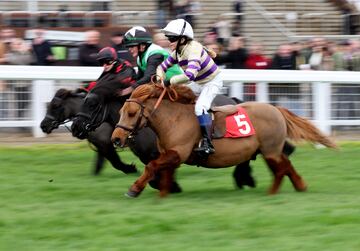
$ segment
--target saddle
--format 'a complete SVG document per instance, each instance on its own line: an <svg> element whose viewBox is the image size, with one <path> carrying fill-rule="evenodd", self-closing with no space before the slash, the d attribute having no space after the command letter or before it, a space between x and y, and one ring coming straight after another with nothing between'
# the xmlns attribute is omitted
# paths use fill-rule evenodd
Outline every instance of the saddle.
<svg viewBox="0 0 360 251"><path fill-rule="evenodd" d="M212 133L211 138L216 139L226 137L234 138L239 137L244 137L253 135L255 132L253 127L244 109L236 105L243 102L241 100L235 99L230 98L223 95L217 95L212 104L210 111L212 115ZM234 118L227 117L231 115L240 116L242 120L238 123Z"/></svg>

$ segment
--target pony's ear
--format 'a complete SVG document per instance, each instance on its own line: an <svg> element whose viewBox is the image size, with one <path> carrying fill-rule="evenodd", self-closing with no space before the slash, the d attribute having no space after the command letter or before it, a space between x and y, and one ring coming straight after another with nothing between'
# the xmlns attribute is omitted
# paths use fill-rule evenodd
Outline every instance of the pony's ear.
<svg viewBox="0 0 360 251"><path fill-rule="evenodd" d="M84 88L78 88L74 90L73 93L75 94L84 93L88 93L88 91Z"/></svg>
<svg viewBox="0 0 360 251"><path fill-rule="evenodd" d="M86 89L82 88L79 88L75 89L72 93L73 96L80 97L84 98L88 93L88 91Z"/></svg>

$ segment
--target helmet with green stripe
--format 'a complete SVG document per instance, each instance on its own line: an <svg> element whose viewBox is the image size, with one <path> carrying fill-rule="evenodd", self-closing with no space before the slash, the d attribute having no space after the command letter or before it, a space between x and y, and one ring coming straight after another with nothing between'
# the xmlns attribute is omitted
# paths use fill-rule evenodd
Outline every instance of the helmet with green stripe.
<svg viewBox="0 0 360 251"><path fill-rule="evenodd" d="M151 34L147 32L145 28L141 26L135 26L126 32L124 36L124 43L126 47L130 47L139 45L140 44L151 44L152 42L152 38Z"/></svg>

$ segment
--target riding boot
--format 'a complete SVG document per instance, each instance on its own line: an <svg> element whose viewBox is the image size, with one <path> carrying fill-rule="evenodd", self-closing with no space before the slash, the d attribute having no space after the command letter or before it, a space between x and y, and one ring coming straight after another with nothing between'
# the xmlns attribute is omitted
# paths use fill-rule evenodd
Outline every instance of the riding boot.
<svg viewBox="0 0 360 251"><path fill-rule="evenodd" d="M202 155L207 155L211 154L215 152L215 150L211 142L211 118L209 114L203 114L199 116L197 116L199 122L202 135L203 138L199 147L193 150L196 152Z"/></svg>

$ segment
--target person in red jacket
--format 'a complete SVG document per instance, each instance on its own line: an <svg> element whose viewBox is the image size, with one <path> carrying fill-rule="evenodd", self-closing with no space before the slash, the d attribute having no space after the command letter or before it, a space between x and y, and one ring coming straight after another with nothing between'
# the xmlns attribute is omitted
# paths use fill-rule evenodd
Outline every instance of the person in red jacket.
<svg viewBox="0 0 360 251"><path fill-rule="evenodd" d="M130 94L132 90L131 85L135 84L135 75L129 79L123 79L122 72L130 67L131 67L131 63L125 60L118 58L117 54L115 49L111 47L105 47L99 51L96 57L97 61L98 61L99 65L103 66L103 72L99 78L95 81L90 82L88 86L84 88L89 92L94 88L100 83L110 83L118 81L119 83L119 89L123 90L127 89L130 90L123 95Z"/></svg>
<svg viewBox="0 0 360 251"><path fill-rule="evenodd" d="M246 69L269 69L271 65L271 59L265 56L262 44L258 42L253 42L249 48L249 53L247 58L245 62L245 65ZM255 101L256 91L256 84L252 83L251 84L245 85L244 88L244 101Z"/></svg>

